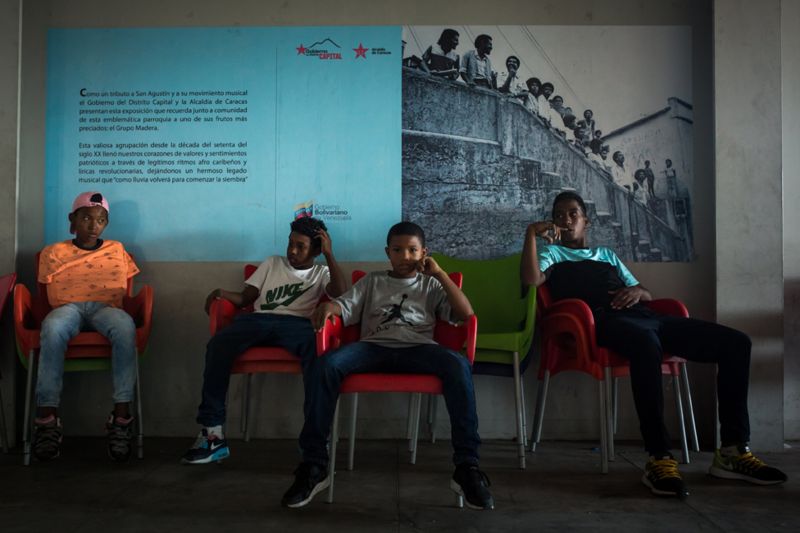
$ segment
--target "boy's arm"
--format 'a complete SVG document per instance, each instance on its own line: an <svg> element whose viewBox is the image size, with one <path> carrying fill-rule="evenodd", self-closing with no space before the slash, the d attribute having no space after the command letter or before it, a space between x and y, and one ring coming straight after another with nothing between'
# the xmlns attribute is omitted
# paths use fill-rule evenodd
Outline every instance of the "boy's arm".
<svg viewBox="0 0 800 533"><path fill-rule="evenodd" d="M560 239L560 228L550 221L540 221L532 223L528 226L524 240L522 255L520 266L520 276L523 286L527 288L528 286L540 287L546 280L546 276L541 270L538 259L538 254L536 242L536 237L540 236L546 239L550 243Z"/></svg>
<svg viewBox="0 0 800 533"><path fill-rule="evenodd" d="M316 308L315 308L310 319L312 326L315 331L321 331L325 324L326 320L334 316L342 316L342 308L338 303L331 301L320 303Z"/></svg>
<svg viewBox="0 0 800 533"><path fill-rule="evenodd" d="M446 294L448 302L453 312L454 316L460 320L464 320L473 315L474 312L468 299L464 294L449 277L448 273L444 271L432 257L424 257L420 262L419 268L422 273L433 277L439 281L443 288Z"/></svg>
<svg viewBox="0 0 800 533"><path fill-rule="evenodd" d="M214 300L223 298L229 301L238 308L246 307L254 303L260 293L259 289L251 285L245 285L241 292L228 291L220 288L213 290L206 299L205 308L206 313L209 313L210 307Z"/></svg>
<svg viewBox="0 0 800 533"><path fill-rule="evenodd" d="M344 274L337 262L332 251L332 243L329 234L323 230L319 230L318 235L321 245L321 249L329 269L330 275L330 280L325 290L328 295L332 297L338 297L346 291L347 287Z"/></svg>

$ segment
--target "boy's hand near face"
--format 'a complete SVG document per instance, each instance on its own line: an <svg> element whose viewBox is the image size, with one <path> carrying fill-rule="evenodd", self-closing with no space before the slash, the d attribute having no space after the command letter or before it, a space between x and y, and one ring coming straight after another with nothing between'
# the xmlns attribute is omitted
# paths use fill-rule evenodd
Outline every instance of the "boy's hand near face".
<svg viewBox="0 0 800 533"><path fill-rule="evenodd" d="M560 232L563 228L558 227L553 221L538 221L529 225L527 231L546 240L550 244L560 240L561 238Z"/></svg>
<svg viewBox="0 0 800 533"><path fill-rule="evenodd" d="M445 274L443 270L433 258L429 256L424 256L419 262L417 266L417 270L423 274L434 277L438 278L441 274Z"/></svg>
<svg viewBox="0 0 800 533"><path fill-rule="evenodd" d="M317 239L319 239L321 252L324 256L328 257L333 254L332 247L332 242L330 237L328 233L324 230L320 229L317 234Z"/></svg>

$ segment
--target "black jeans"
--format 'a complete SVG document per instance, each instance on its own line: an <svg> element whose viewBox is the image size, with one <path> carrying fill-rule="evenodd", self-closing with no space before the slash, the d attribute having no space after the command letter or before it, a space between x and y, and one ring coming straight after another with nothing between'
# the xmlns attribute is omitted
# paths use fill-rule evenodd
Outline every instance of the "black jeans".
<svg viewBox="0 0 800 533"><path fill-rule="evenodd" d="M198 409L197 422L204 426L212 426L224 424L226 419L226 399L232 366L236 358L248 349L255 346L278 346L286 349L300 358L305 379L309 365L316 355L316 340L314 331L309 320L301 317L263 313L248 313L236 316L231 324L217 333L207 345L201 403Z"/></svg>
<svg viewBox="0 0 800 533"><path fill-rule="evenodd" d="M662 385L661 362L663 352L683 357L687 360L718 364L717 389L722 444L726 445L749 442L750 430L747 403L751 342L747 335L735 329L702 320L658 315L646 309L630 309L632 310L595 312L597 340L598 344L612 349L630 361L630 376L634 399L646 450L652 455L657 456L670 450L670 439L663 420L664 403Z"/></svg>

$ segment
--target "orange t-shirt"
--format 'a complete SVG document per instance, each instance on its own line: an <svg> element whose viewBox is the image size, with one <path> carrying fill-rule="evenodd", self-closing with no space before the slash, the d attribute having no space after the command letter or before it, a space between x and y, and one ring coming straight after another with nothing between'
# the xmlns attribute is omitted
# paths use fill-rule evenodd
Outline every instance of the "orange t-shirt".
<svg viewBox="0 0 800 533"><path fill-rule="evenodd" d="M114 307L121 307L123 298L127 291L128 279L140 271L120 242L107 240L97 250L84 250L74 245L70 239L47 247L40 253L38 281L47 285L47 292L49 303L53 308L69 303L92 301L104 303Z"/></svg>

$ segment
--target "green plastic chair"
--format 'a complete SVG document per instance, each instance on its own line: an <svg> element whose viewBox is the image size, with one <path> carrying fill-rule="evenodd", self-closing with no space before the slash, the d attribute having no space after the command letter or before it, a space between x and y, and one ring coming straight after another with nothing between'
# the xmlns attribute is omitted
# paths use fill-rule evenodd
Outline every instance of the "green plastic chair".
<svg viewBox="0 0 800 533"><path fill-rule="evenodd" d="M504 258L488 260L464 260L433 253L434 258L446 272L458 271L463 274L463 291L468 298L479 321L477 344L473 374L485 374L513 378L516 408L517 440L519 467L525 470L526 418L522 376L531 359L530 353L533 342L536 304L536 290L532 289L523 294L519 273L521 254L515 254Z"/></svg>

